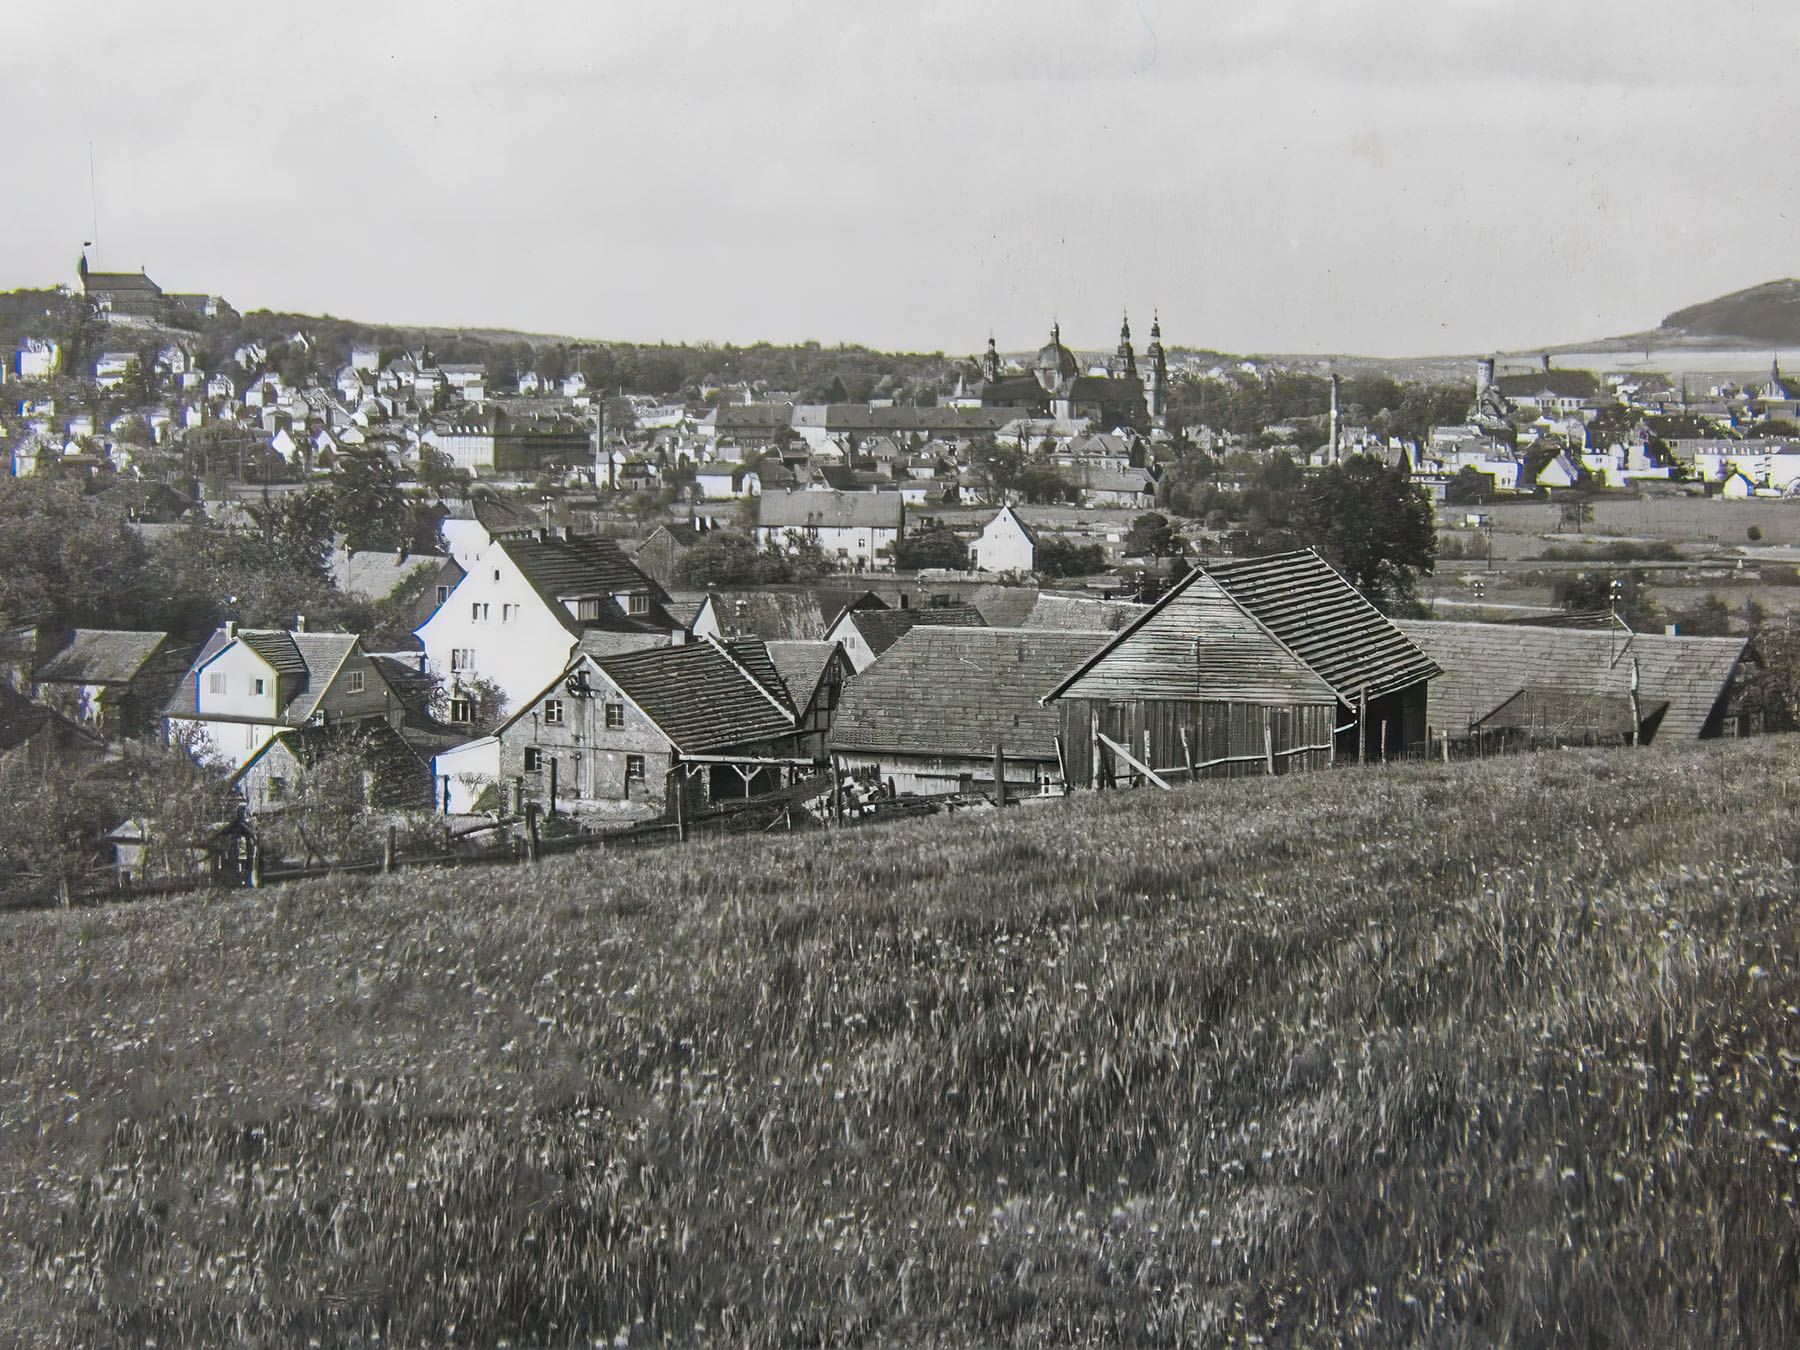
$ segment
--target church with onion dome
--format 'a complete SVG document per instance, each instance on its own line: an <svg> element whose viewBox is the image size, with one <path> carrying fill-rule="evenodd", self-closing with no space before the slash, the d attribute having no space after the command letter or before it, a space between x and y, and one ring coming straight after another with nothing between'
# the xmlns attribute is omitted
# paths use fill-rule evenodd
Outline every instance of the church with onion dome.
<svg viewBox="0 0 1800 1350"><path fill-rule="evenodd" d="M1049 342L1038 350L1024 371L1005 369L992 336L979 362L980 378L964 384L958 395L986 407L1017 408L1023 415L1052 417L1061 422L1083 421L1102 430L1127 429L1143 430L1160 423L1165 411L1168 383L1167 361L1158 321L1154 321L1141 372L1132 340L1128 316L1122 324L1117 348L1107 362L1104 373L1085 373L1077 356L1061 341L1060 324L1053 324Z"/></svg>

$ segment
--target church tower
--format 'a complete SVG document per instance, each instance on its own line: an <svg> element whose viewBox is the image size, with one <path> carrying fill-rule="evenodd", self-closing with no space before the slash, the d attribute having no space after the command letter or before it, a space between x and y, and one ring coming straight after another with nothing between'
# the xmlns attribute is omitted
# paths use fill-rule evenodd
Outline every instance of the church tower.
<svg viewBox="0 0 1800 1350"><path fill-rule="evenodd" d="M1149 366L1148 378L1145 389L1146 406L1152 419L1159 421L1165 416L1168 381L1166 355L1161 338L1159 316L1154 315L1150 342L1146 350L1146 356Z"/></svg>
<svg viewBox="0 0 1800 1350"><path fill-rule="evenodd" d="M1130 338L1128 314L1122 321L1119 344L1109 367L1109 374L1112 378L1134 380L1138 378L1134 352Z"/></svg>
<svg viewBox="0 0 1800 1350"><path fill-rule="evenodd" d="M1000 377L1000 359L997 352L995 338L991 333L981 363L982 378L989 383L995 383Z"/></svg>

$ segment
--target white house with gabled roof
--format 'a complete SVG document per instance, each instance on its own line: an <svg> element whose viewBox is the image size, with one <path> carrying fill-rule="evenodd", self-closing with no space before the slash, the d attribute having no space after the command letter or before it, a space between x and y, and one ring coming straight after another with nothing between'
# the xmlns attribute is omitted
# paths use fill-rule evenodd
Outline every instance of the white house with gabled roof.
<svg viewBox="0 0 1800 1350"><path fill-rule="evenodd" d="M240 629L228 622L213 633L194 660L163 712L165 731L173 738L184 732L197 734L199 747L230 764L234 772L253 759L274 736L297 727L384 719L397 729L404 717L404 704L352 634L272 629Z"/></svg>
<svg viewBox="0 0 1800 1350"><path fill-rule="evenodd" d="M971 546L972 557L977 570L989 572L1031 572L1035 565L1036 536L1011 505L1002 507Z"/></svg>

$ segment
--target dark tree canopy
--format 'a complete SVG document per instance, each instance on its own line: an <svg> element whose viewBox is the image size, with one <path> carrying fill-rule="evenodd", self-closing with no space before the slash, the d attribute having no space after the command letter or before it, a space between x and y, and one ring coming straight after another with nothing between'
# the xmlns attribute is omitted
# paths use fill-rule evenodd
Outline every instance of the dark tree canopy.
<svg viewBox="0 0 1800 1350"><path fill-rule="evenodd" d="M1301 538L1320 550L1370 601L1393 613L1410 607L1418 575L1432 572L1436 548L1431 506L1423 491L1413 484L1405 471L1371 457L1357 456L1321 471L1313 481L1302 511Z"/></svg>
<svg viewBox="0 0 1800 1350"><path fill-rule="evenodd" d="M895 547L894 558L897 567L909 570L933 568L940 569L967 570L968 554L966 544L950 530L935 530L901 540Z"/></svg>

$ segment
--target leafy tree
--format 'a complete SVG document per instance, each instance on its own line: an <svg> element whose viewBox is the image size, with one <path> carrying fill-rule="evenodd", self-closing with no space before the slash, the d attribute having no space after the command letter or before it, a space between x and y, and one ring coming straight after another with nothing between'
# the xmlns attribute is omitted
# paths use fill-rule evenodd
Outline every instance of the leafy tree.
<svg viewBox="0 0 1800 1350"><path fill-rule="evenodd" d="M506 719L508 709L505 691L497 684L485 676L458 674L451 685L446 685L440 677L433 675L427 709L438 722L468 729L473 736L478 737L493 733ZM453 717L451 713L465 711L451 706L453 700L466 703L468 716L464 718Z"/></svg>
<svg viewBox="0 0 1800 1350"><path fill-rule="evenodd" d="M952 531L944 529L902 539L894 549L894 560L897 567L910 570L933 568L966 570L968 566L968 550L963 541Z"/></svg>
<svg viewBox="0 0 1800 1350"><path fill-rule="evenodd" d="M1403 470L1368 456L1356 456L1321 471L1314 481L1299 523L1301 537L1334 563L1368 600L1393 613L1409 609L1419 574L1433 571L1436 540L1430 501Z"/></svg>
<svg viewBox="0 0 1800 1350"><path fill-rule="evenodd" d="M1472 466L1464 466L1446 487L1446 502L1451 505L1466 506L1486 505L1494 499L1495 492L1493 475L1483 473Z"/></svg>
<svg viewBox="0 0 1800 1350"><path fill-rule="evenodd" d="M1692 636L1730 636L1733 625L1733 615L1730 606L1716 594L1710 593L1695 605L1669 615L1669 621L1676 624L1681 634Z"/></svg>
<svg viewBox="0 0 1800 1350"><path fill-rule="evenodd" d="M1156 558L1179 555L1188 546L1166 516L1159 512L1145 511L1134 520L1123 541L1127 554Z"/></svg>
<svg viewBox="0 0 1800 1350"><path fill-rule="evenodd" d="M1588 424L1587 443L1604 450L1614 444L1623 443L1632 437L1643 419L1639 411L1616 401L1603 406Z"/></svg>
<svg viewBox="0 0 1800 1350"><path fill-rule="evenodd" d="M7 623L34 621L64 626L135 627L148 615L157 592L147 579L148 558L141 540L128 529L122 512L97 498L85 497L77 484L39 475L18 479L0 479L0 619Z"/></svg>
<svg viewBox="0 0 1800 1350"><path fill-rule="evenodd" d="M1077 501L1080 497L1080 488L1073 483L1054 465L1046 463L1030 463L1018 471L1015 481L1016 490L1029 502L1035 504L1051 504Z"/></svg>
<svg viewBox="0 0 1800 1350"><path fill-rule="evenodd" d="M1553 602L1567 611L1579 613L1596 613L1611 609L1635 631L1653 631L1661 627L1662 619L1654 601L1650 596L1641 572L1614 573L1595 572L1564 575L1557 580L1552 590Z"/></svg>
<svg viewBox="0 0 1800 1350"><path fill-rule="evenodd" d="M1034 570L1046 578L1093 575L1107 570L1107 562L1104 547L1098 544L1078 545L1061 535L1040 536L1035 553Z"/></svg>

